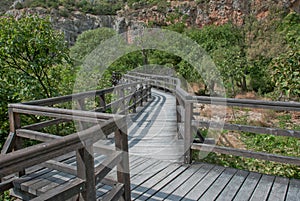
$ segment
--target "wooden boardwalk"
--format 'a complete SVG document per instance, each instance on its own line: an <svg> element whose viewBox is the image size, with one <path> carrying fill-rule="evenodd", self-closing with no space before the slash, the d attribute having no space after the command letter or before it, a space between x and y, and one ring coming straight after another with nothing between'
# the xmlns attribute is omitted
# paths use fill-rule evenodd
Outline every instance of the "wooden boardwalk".
<svg viewBox="0 0 300 201"><path fill-rule="evenodd" d="M173 95L152 89L152 98L145 107L139 109L139 112L129 118L128 134L129 154L131 185L131 200L185 200L189 201L196 200L238 200L252 200L256 201L269 200L273 201L280 200L296 201L300 200L300 180L290 179L223 167L211 164L204 163L192 164L188 165L183 163L183 141L177 138L176 109L175 99ZM18 194L18 190L22 190L23 197L24 199L24 192L28 192L28 200L33 197L50 191L56 187L66 188L71 182L76 183L77 181L74 175L57 171L49 168L40 168L36 167L26 172L32 172L20 178L14 182L14 194ZM107 177L106 183L101 183L97 184L97 199L102 200L112 188L108 184L111 178L115 177L115 169ZM59 160L74 167L74 172L76 175L76 162L74 154ZM95 154L95 165L99 164L105 160L104 156ZM111 137L98 142L95 146L103 144L113 144Z"/></svg>

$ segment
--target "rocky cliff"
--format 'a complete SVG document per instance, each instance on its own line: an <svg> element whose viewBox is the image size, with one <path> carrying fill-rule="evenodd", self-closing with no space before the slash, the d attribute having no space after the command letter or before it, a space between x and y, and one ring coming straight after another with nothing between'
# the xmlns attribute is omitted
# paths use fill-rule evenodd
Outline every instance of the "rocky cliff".
<svg viewBox="0 0 300 201"><path fill-rule="evenodd" d="M168 0L156 5L144 5L140 3L135 3L130 7L126 4L123 9L118 12L117 15L96 15L88 14L77 11L70 12L61 7L57 9L49 8L49 9L38 7L34 8L18 9L13 8L5 13L19 17L23 14L37 14L44 17L49 16L55 27L65 33L66 39L72 45L75 41L77 36L84 31L101 27L109 27L114 29L120 33L127 31L146 24L151 24L155 26L162 26L178 22L182 22L188 26L198 27L200 28L206 25L211 24L219 25L231 21L239 25L243 24L244 18L247 15L251 13L255 15L259 18L263 18L268 15L270 7L274 6L281 7L282 9L287 11L291 9L300 12L300 0L255 0L251 1L245 0L208 0L186 1L172 1ZM19 3L23 1L18 0Z"/></svg>

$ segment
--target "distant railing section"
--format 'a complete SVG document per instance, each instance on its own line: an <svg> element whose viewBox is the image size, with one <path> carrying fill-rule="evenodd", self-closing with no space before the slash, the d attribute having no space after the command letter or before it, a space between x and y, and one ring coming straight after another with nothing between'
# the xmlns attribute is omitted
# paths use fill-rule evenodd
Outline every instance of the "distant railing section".
<svg viewBox="0 0 300 201"><path fill-rule="evenodd" d="M287 129L272 128L255 126L232 124L227 123L220 125L220 122L193 120L193 112L194 104L200 103L203 104L238 107L255 108L268 109L278 111L300 111L300 103L296 102L263 101L259 100L237 99L216 97L194 96L188 93L181 88L179 79L173 77L150 74L145 74L136 72L132 72L125 76L125 79L137 81L147 81L154 87L172 92L176 97L177 112L178 132L178 138L183 137L184 141L184 148L185 152L184 155L185 163L191 163L191 154L192 150L196 150L219 153L245 157L277 162L292 164L300 166L300 158L267 153L244 150L234 148L219 146L213 144L199 143L194 143L194 128L208 128L213 129L222 126L224 130L248 132L258 134L266 134L278 136L283 136L295 138L300 138L300 131Z"/></svg>
<svg viewBox="0 0 300 201"><path fill-rule="evenodd" d="M0 192L13 188L15 183L20 181L20 177L28 173L26 169L36 165L75 175L76 177L70 184L67 189L54 189L33 199L35 200L42 200L55 199L64 200L79 194L85 200L96 200L96 184L100 182L105 183L114 183L111 193L106 195L104 199L113 198L117 198L119 194L126 200L130 200L130 185L127 132L126 118L125 114L132 112L136 112L136 108L141 105L151 96L151 86L146 82L135 82L135 83L120 85L111 88L40 100L32 101L25 103L9 105L10 133L2 149L0 159L0 177L2 181L0 184ZM49 133L42 132L44 128L55 125L72 121L79 125L81 131L65 136L60 136ZM93 148L93 143L97 142L101 137L109 135L114 132L115 148L103 146ZM77 167L71 166L56 160L55 158L63 156L73 152L77 162ZM23 115L28 117L28 115L37 117L43 121L24 126L21 120ZM107 182L104 177L115 167L117 167L117 181L113 181ZM94 154L95 150L97 154L105 155L106 159L102 163L95 167L94 160ZM29 139L43 142L26 148L23 147L23 139ZM66 105L73 108L65 109ZM12 174L16 175L12 177L7 177Z"/></svg>

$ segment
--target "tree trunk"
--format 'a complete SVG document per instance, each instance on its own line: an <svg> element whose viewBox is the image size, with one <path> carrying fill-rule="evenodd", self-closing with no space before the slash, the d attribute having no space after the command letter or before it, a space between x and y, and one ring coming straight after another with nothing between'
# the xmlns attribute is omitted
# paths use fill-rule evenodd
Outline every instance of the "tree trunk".
<svg viewBox="0 0 300 201"><path fill-rule="evenodd" d="M241 88L243 92L246 92L247 91L247 87L246 76L243 76L242 79L241 84Z"/></svg>

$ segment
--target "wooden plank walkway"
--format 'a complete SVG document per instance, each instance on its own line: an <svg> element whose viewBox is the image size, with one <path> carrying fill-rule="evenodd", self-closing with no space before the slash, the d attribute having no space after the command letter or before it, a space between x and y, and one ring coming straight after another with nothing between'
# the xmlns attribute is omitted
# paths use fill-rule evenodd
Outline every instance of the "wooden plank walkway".
<svg viewBox="0 0 300 201"><path fill-rule="evenodd" d="M197 200L216 200L220 201L237 200L251 200L255 201L270 200L274 201L278 200L298 201L300 198L300 182L299 180L267 175L231 168L227 168L211 164L203 163L194 164L190 165L186 165L153 159L144 159L140 158L131 162L131 178L132 200L168 200L172 201L177 200L184 200L188 201ZM136 156L131 156L131 160Z"/></svg>
<svg viewBox="0 0 300 201"><path fill-rule="evenodd" d="M170 94L154 90L152 93L153 98L145 108L131 118L129 126L129 131L131 192L132 200L184 200L188 201L197 200L238 200L252 200L256 201L267 200L281 200L296 201L300 200L300 180L290 179L223 167L211 164L203 163L188 165L182 163L183 144L182 140L177 140L175 106L175 98ZM53 170L47 168L39 169L28 175L23 176L19 181L15 183L15 193L17 194L19 188L27 192L34 195L38 195L59 185L63 187L74 179L73 175L63 173ZM97 199L101 200L111 188L107 185L103 184L97 184ZM65 163L76 167L76 162L73 155L63 161ZM105 158L100 155L95 158L95 164L101 163ZM108 144L111 142L109 138L98 143ZM111 178L115 177L115 170L106 177Z"/></svg>
<svg viewBox="0 0 300 201"><path fill-rule="evenodd" d="M176 162L183 162L183 156L184 150L183 140L179 140L177 136L176 106L176 101L175 97L171 94L156 90L152 88L152 99L146 107L145 107L135 115L131 117L131 121L128 129L129 133L128 141L129 139L129 150L130 154L152 158L171 161Z"/></svg>

